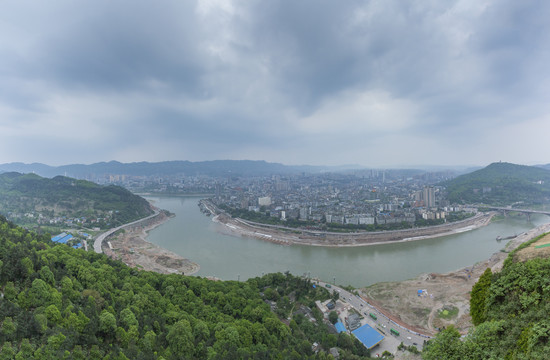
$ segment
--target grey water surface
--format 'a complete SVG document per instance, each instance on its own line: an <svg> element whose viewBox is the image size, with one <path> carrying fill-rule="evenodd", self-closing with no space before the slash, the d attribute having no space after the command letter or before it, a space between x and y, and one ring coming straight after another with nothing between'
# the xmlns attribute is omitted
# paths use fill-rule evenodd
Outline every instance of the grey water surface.
<svg viewBox="0 0 550 360"><path fill-rule="evenodd" d="M308 275L329 282L357 287L367 286L376 282L397 281L413 278L420 274L433 272L442 273L469 266L488 258L507 244L508 240L496 241L497 236L505 237L523 232L550 221L550 217L544 215L532 217L529 223L525 216L511 217L493 222L487 226L474 230L444 237L392 244L345 248L333 248L291 245L286 246L260 240L222 234L218 230L222 225L213 222L212 218L201 213L197 204L201 197L194 196L166 197L147 196L147 200L152 200L157 207L174 212L176 216L150 232L147 240L164 248L181 255L199 264L201 268L196 276L214 276L224 280L245 280L265 273L290 271L294 275Z"/></svg>

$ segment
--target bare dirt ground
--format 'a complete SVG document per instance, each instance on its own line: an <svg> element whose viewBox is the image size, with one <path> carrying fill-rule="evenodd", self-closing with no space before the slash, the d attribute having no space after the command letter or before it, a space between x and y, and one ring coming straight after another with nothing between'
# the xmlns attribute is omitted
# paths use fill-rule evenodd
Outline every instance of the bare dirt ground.
<svg viewBox="0 0 550 360"><path fill-rule="evenodd" d="M490 267L493 272L500 271L504 260L510 252L522 243L550 230L550 224L545 224L520 235L508 243L505 250L494 254L488 259L469 267L445 274L423 274L414 279L400 282L382 283L375 284L362 290L367 301L374 305L394 320L427 335L433 335L443 326L453 325L464 335L472 325L469 313L469 302L471 289L486 268ZM525 252L525 256L535 256L531 253L536 251L540 255L544 250L550 257L550 247L537 249L532 245L519 253ZM550 235L543 238L536 245L550 243ZM444 309L448 312L446 319ZM417 290L421 290L420 297Z"/></svg>
<svg viewBox="0 0 550 360"><path fill-rule="evenodd" d="M121 260L130 266L145 270L166 274L175 273L190 275L195 273L200 269L199 265L174 253L159 247L151 243L146 241L147 232L163 223L169 219L162 211L158 216L145 223L131 227L111 236L104 241L103 248L104 253L114 258Z"/></svg>
<svg viewBox="0 0 550 360"><path fill-rule="evenodd" d="M546 245L550 244L550 234L545 236L529 246L519 251L514 255L514 259L518 261L525 261L536 258L550 258L550 246L537 248L537 246Z"/></svg>

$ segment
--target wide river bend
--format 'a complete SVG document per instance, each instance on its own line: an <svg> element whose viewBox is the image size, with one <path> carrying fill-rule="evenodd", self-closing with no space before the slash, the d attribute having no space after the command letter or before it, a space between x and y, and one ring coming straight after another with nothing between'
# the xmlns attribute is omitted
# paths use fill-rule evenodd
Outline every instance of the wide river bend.
<svg viewBox="0 0 550 360"><path fill-rule="evenodd" d="M550 221L550 217L544 215L532 216L529 223L525 217L509 217L503 220L495 221L487 226L474 230L448 236L409 242L348 248L300 246L296 245L286 246L259 240L227 235L219 232L221 225L213 222L211 218L201 213L197 204L201 197L191 196L170 197L146 196L158 207L177 214L174 218L151 231L147 240L164 248L183 256L200 265L200 271L194 275L201 276L214 276L224 280L244 280L267 273L289 271L295 275L306 275L342 285L365 286L378 282L403 280L412 278L422 273L444 273L471 265L488 257L506 246L507 240L496 241L497 236L505 237L523 232Z"/></svg>

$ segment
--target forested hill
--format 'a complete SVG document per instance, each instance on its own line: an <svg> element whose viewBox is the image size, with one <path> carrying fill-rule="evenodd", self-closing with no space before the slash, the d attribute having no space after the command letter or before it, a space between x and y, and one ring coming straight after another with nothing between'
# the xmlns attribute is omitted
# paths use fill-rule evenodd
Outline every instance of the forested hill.
<svg viewBox="0 0 550 360"><path fill-rule="evenodd" d="M519 261L512 252L505 262L502 271L494 274L488 268L471 291L470 310L475 328L464 340L455 328L449 328L443 331L424 348L423 358L427 360L444 359L450 360L479 359L506 359L545 360L550 358L550 258L537 258L526 261ZM529 244L521 245L519 250Z"/></svg>
<svg viewBox="0 0 550 360"><path fill-rule="evenodd" d="M447 188L449 200L456 203L483 203L493 205L510 205L516 202L523 202L527 204L535 204L548 201L550 197L550 171L541 168L500 162L491 164L484 168L458 177L442 184Z"/></svg>
<svg viewBox="0 0 550 360"><path fill-rule="evenodd" d="M13 173L0 174L0 213L7 215L19 223L23 223L31 217L36 221L39 216L43 219L53 219L57 217L84 218L88 220L95 219L102 219L96 223L104 225L100 227L111 227L144 217L152 213L149 203L144 199L119 186L101 186L91 182L59 176L52 179L44 178L34 174Z"/></svg>
<svg viewBox="0 0 550 360"><path fill-rule="evenodd" d="M2 292L0 299L0 359L114 359L329 359L328 348L339 347L342 359L364 359L368 352L357 340L345 334L330 334L314 301L328 299L329 292L321 287L314 288L310 281L287 274L270 274L243 282L223 282L174 274L166 275L132 269L121 262L112 260L102 254L77 250L62 244L53 244L47 236L39 236L7 222L0 215L0 285ZM315 341L321 346L317 355L311 350ZM305 307L311 307L313 319L306 317Z"/></svg>

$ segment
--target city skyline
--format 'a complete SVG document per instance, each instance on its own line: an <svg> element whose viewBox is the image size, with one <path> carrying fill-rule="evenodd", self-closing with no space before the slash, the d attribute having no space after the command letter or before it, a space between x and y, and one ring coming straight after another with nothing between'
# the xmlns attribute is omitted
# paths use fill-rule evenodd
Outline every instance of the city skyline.
<svg viewBox="0 0 550 360"><path fill-rule="evenodd" d="M228 159L262 160L290 165L357 165L374 168L404 168L438 165L461 166L483 166L499 161L530 165L550 163L550 145L545 137L550 130L550 73L549 4L541 1L501 2L459 0L447 3L353 2L304 1L240 2L210 0L190 2L111 2L55 1L42 4L26 1L6 2L0 20L0 163L38 162L54 166L115 160L125 162L180 160L201 161Z"/></svg>

